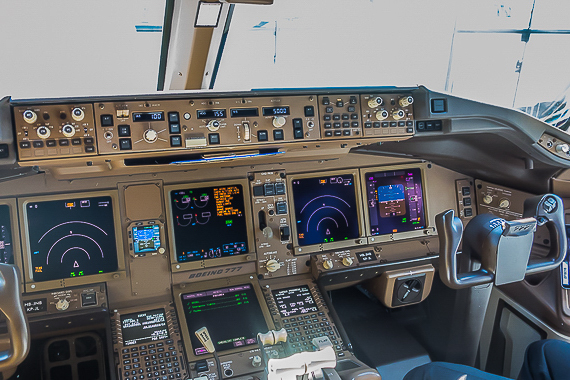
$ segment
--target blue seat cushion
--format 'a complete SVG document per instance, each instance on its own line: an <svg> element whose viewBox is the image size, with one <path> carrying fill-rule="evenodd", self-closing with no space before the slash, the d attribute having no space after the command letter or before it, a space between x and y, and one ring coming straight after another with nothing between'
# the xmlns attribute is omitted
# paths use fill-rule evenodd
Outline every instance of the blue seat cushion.
<svg viewBox="0 0 570 380"><path fill-rule="evenodd" d="M533 343L528 346L524 362L518 380L563 380L570 379L570 344L559 340L542 340Z"/></svg>
<svg viewBox="0 0 570 380"><path fill-rule="evenodd" d="M477 369L468 366L450 363L440 362L432 362L413 369L404 378L404 380L510 380L507 378L487 373ZM465 374L466 378L462 378Z"/></svg>

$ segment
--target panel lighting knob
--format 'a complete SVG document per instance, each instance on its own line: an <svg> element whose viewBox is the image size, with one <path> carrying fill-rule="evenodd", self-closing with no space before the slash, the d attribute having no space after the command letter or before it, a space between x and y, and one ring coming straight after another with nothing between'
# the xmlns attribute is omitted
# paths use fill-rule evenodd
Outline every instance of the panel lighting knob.
<svg viewBox="0 0 570 380"><path fill-rule="evenodd" d="M79 122L79 121L83 120L85 116L84 111L80 108L77 107L72 110L71 115L73 119L74 120Z"/></svg>
<svg viewBox="0 0 570 380"><path fill-rule="evenodd" d="M210 120L206 126L209 131L214 132L218 130L219 130L220 125L219 121L215 120Z"/></svg>
<svg viewBox="0 0 570 380"><path fill-rule="evenodd" d="M268 260L266 264L266 269L270 272L272 273L275 272L281 268L281 267L280 263L276 260L274 259L270 259L272 260Z"/></svg>
<svg viewBox="0 0 570 380"><path fill-rule="evenodd" d="M69 306L69 302L65 299L59 299L55 306L57 310L63 311L67 310Z"/></svg>
<svg viewBox="0 0 570 380"><path fill-rule="evenodd" d="M392 116L394 119L395 120L399 120L405 117L405 112L403 110L399 109L392 111Z"/></svg>
<svg viewBox="0 0 570 380"><path fill-rule="evenodd" d="M327 270L329 270L333 268L334 266L334 264L332 260L328 259L323 262L323 268Z"/></svg>
<svg viewBox="0 0 570 380"><path fill-rule="evenodd" d="M265 238L267 239L271 239L273 236L273 231L271 227L267 226L263 228L262 232Z"/></svg>
<svg viewBox="0 0 570 380"><path fill-rule="evenodd" d="M252 359L252 366L255 367L260 367L262 363L262 360L260 356L259 355L255 355Z"/></svg>
<svg viewBox="0 0 570 380"><path fill-rule="evenodd" d="M382 98L380 97L372 97L368 102L368 106L371 108L376 108L382 105L383 105L384 102Z"/></svg>
<svg viewBox="0 0 570 380"><path fill-rule="evenodd" d="M353 264L353 260L352 257L344 257L342 261L342 264L347 267L351 266Z"/></svg>
<svg viewBox="0 0 570 380"><path fill-rule="evenodd" d="M37 119L37 114L33 111L29 110L25 110L23 114L24 121L29 124L33 124Z"/></svg>
<svg viewBox="0 0 570 380"><path fill-rule="evenodd" d="M507 199L501 199L499 203L499 207L502 208L508 208L510 205L510 201Z"/></svg>
<svg viewBox="0 0 570 380"><path fill-rule="evenodd" d="M279 128L283 127L286 123L286 121L285 117L281 116L275 116L273 120L273 123L274 127Z"/></svg>
<svg viewBox="0 0 570 380"><path fill-rule="evenodd" d="M51 133L50 129L48 127L44 126L40 126L36 131L38 137L42 139L46 139L50 137Z"/></svg>
<svg viewBox="0 0 570 380"><path fill-rule="evenodd" d="M400 98L399 101L400 106L405 107L409 106L409 105L413 104L414 100L412 96L407 96Z"/></svg>
<svg viewBox="0 0 570 380"><path fill-rule="evenodd" d="M158 133L153 129L148 129L143 132L143 137L146 142L151 143L155 142L158 138Z"/></svg>
<svg viewBox="0 0 570 380"><path fill-rule="evenodd" d="M76 132L74 126L67 124L62 127L62 133L65 137L70 138L74 136Z"/></svg>
<svg viewBox="0 0 570 380"><path fill-rule="evenodd" d="M568 144L562 143L557 145L556 146L556 151L559 153L563 154L567 154L570 150L570 148Z"/></svg>
<svg viewBox="0 0 570 380"><path fill-rule="evenodd" d="M384 120L388 118L389 114L387 110L384 109L377 112L376 115L377 120Z"/></svg>
<svg viewBox="0 0 570 380"><path fill-rule="evenodd" d="M493 199L489 194L485 194L483 197L483 201L485 204L489 204L492 203Z"/></svg>

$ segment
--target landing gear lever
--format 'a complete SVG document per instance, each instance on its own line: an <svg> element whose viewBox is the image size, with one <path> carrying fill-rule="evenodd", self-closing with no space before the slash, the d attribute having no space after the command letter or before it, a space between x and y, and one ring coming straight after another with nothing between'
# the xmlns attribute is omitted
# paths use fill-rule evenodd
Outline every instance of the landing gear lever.
<svg viewBox="0 0 570 380"><path fill-rule="evenodd" d="M440 243L440 277L447 286L458 289L489 283L501 285L522 280L526 275L553 270L559 266L563 260L567 249L567 244L564 220L564 208L562 200L552 193L527 199L524 204L523 219L508 221L490 214L481 214L472 219L466 227L464 232L461 220L455 216L452 209L437 215L435 219ZM535 232L536 226L546 225L550 234L551 247L547 258L529 260ZM458 262L458 249L463 238L462 253L481 262L481 269L460 274Z"/></svg>

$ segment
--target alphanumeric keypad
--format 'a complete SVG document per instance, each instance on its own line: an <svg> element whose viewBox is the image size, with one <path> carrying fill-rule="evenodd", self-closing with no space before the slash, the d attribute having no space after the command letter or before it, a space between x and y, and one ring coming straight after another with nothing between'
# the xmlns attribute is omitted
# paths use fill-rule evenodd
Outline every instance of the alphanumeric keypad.
<svg viewBox="0 0 570 380"><path fill-rule="evenodd" d="M176 350L173 340L167 340L167 341L133 347L123 348L121 354L122 359L121 366L123 380L161 380L182 379L181 367L180 363L183 358L181 354Z"/></svg>
<svg viewBox="0 0 570 380"><path fill-rule="evenodd" d="M324 336L328 336L338 354L343 350L342 345L342 340L337 335L331 323L324 312L320 312L283 319L283 326L286 330L288 334L288 341L296 352L308 351L312 351L316 350L312 343L312 339Z"/></svg>

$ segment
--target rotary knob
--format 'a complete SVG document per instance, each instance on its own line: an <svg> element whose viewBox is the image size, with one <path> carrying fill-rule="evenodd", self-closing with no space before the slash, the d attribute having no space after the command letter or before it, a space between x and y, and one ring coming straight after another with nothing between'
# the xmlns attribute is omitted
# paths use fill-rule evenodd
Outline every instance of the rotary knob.
<svg viewBox="0 0 570 380"><path fill-rule="evenodd" d="M74 120L79 122L79 121L83 120L85 116L84 111L80 108L77 107L72 110L71 115L73 119Z"/></svg>
<svg viewBox="0 0 570 380"><path fill-rule="evenodd" d="M143 136L143 137L146 142L151 143L155 142L158 138L158 136L157 132L153 129L148 129L144 131Z"/></svg>
<svg viewBox="0 0 570 380"><path fill-rule="evenodd" d="M38 137L42 139L46 139L50 137L51 133L50 129L48 127L44 126L40 126L36 131Z"/></svg>
<svg viewBox="0 0 570 380"><path fill-rule="evenodd" d="M489 204L492 203L493 199L489 194L485 194L483 197L483 201L485 204Z"/></svg>
<svg viewBox="0 0 570 380"><path fill-rule="evenodd" d="M255 355L252 359L252 366L255 367L260 367L262 363L262 360L260 356L259 355Z"/></svg>
<svg viewBox="0 0 570 380"><path fill-rule="evenodd" d="M285 117L281 116L275 116L273 120L273 123L274 127L279 128L283 127L286 123L286 121Z"/></svg>
<svg viewBox="0 0 570 380"><path fill-rule="evenodd" d="M29 124L33 124L37 119L37 114L33 111L29 110L25 110L23 114L24 121Z"/></svg>
<svg viewBox="0 0 570 380"><path fill-rule="evenodd" d="M499 202L499 207L502 208L508 208L510 205L510 201L507 199L501 199Z"/></svg>
<svg viewBox="0 0 570 380"><path fill-rule="evenodd" d="M409 105L413 104L414 100L412 96L407 96L400 98L399 101L400 106L405 107L409 106Z"/></svg>
<svg viewBox="0 0 570 380"><path fill-rule="evenodd" d="M559 153L564 154L568 154L568 153L570 150L570 148L568 144L562 143L557 145L556 146L556 151Z"/></svg>
<svg viewBox="0 0 570 380"><path fill-rule="evenodd" d="M270 226L266 226L262 231L263 234L266 239L271 239L273 236L273 231Z"/></svg>
<svg viewBox="0 0 570 380"><path fill-rule="evenodd" d="M62 133L65 137L70 138L74 136L76 132L75 128L71 125L67 124L62 127Z"/></svg>
<svg viewBox="0 0 570 380"><path fill-rule="evenodd" d="M332 260L328 259L323 262L323 268L327 270L329 270L333 268L334 266L334 264Z"/></svg>
<svg viewBox="0 0 570 380"><path fill-rule="evenodd" d="M69 306L69 302L65 299L59 299L55 306L57 310L62 311L63 311L67 310Z"/></svg>
<svg viewBox="0 0 570 380"><path fill-rule="evenodd" d="M376 108L380 106L384 103L382 98L380 97L372 97L368 102L368 106L371 108Z"/></svg>
<svg viewBox="0 0 570 380"><path fill-rule="evenodd" d="M273 259L269 259L266 264L266 268L268 271L269 272L273 273L280 269L281 267L280 263L277 260Z"/></svg>
<svg viewBox="0 0 570 380"><path fill-rule="evenodd" d="M353 260L352 257L344 257L342 261L342 264L347 267L351 266L353 264Z"/></svg>
<svg viewBox="0 0 570 380"><path fill-rule="evenodd" d="M376 115L377 120L383 120L387 119L389 115L388 111L384 109L377 112Z"/></svg>
<svg viewBox="0 0 570 380"><path fill-rule="evenodd" d="M211 120L206 126L209 131L214 132L218 130L219 130L220 125L219 121L215 120Z"/></svg>
<svg viewBox="0 0 570 380"><path fill-rule="evenodd" d="M399 120L405 117L405 112L403 110L399 109L392 111L392 116L394 119L395 120Z"/></svg>

